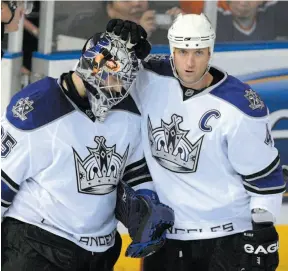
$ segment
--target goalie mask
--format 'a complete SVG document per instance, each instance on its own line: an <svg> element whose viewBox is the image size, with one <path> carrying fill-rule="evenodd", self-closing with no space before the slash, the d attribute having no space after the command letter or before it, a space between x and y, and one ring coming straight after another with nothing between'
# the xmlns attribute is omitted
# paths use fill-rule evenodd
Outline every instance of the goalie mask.
<svg viewBox="0 0 288 271"><path fill-rule="evenodd" d="M124 99L129 93L130 88L136 76L139 69L139 63L134 51L128 49L124 41L111 34L103 33L97 43L91 38L87 43L78 64L76 71L77 75L82 79L87 91L87 95L92 111L97 119L100 121L104 121L109 110Z"/></svg>

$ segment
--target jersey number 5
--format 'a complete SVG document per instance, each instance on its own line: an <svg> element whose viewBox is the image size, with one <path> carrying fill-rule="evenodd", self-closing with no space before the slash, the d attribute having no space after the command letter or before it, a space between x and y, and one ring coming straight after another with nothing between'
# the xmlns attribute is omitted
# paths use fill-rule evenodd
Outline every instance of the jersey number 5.
<svg viewBox="0 0 288 271"><path fill-rule="evenodd" d="M17 142L7 131L5 134L3 126L2 128L1 126L1 158L6 158L9 154L14 146L18 143Z"/></svg>

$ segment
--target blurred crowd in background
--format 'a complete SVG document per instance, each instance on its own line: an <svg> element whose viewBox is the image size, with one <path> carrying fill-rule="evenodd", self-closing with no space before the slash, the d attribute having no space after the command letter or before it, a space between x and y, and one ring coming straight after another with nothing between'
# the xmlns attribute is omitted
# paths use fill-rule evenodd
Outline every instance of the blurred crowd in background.
<svg viewBox="0 0 288 271"><path fill-rule="evenodd" d="M180 13L202 13L204 4L203 1L55 1L55 7L53 37L53 51L80 49L83 44L83 40L89 38L94 32L103 32L108 21L112 18L119 18L133 21L142 25L148 33L149 39L152 44L167 44L167 30L171 24L175 16ZM218 9L216 33L216 42L244 42L280 40L288 40L288 18L287 14L288 6L288 1L218 1ZM37 47L39 32L40 9L41 1L34 1L33 11L24 18L24 35L23 46L24 50L23 63L23 72L29 73L31 69L31 59L33 51L37 51ZM3 47L8 45L4 40Z"/></svg>

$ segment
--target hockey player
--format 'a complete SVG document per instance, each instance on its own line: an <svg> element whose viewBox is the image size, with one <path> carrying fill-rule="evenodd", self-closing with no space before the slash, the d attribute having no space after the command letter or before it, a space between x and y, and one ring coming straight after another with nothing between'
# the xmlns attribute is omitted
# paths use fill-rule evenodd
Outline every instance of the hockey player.
<svg viewBox="0 0 288 271"><path fill-rule="evenodd" d="M143 63L143 69L138 74L133 94L142 114L142 136L146 160L152 176L155 189L161 201L174 209L175 215L175 225L168 231L166 244L156 253L144 259L144 271L184 271L243 271L258 270L273 271L278 265L278 236L274 224L281 207L282 195L285 189L278 152L271 136L268 108L251 87L216 67L210 65L214 50L215 33L206 15L187 14L178 16L168 32L171 56L152 56Z"/></svg>
<svg viewBox="0 0 288 271"><path fill-rule="evenodd" d="M4 217L2 224L2 271L41 270L111 270L119 255L121 246L121 239L116 229L117 221L114 214L116 203L116 187L121 178L137 191L130 202L137 204L133 214L126 214L130 230L136 234L136 242L130 249L128 255L138 256L146 255L145 248L153 252L153 245L163 244L163 234L157 244L157 233L152 240L142 238L138 229L139 219L137 212L147 213L147 205L157 211L158 220L162 219L160 214L166 207L162 204L157 207L158 201L150 190L151 201L146 192L151 185L151 180L141 147L140 134L140 114L133 100L129 94L130 87L138 70L137 47L145 43L146 35L140 36L137 28L138 33L132 42L133 50L109 35L103 35L97 44L94 39L88 40L75 72L64 73L58 80L48 77L28 86L13 97L2 119L1 135L2 179L1 204ZM155 215L151 218L149 209L145 219L156 221ZM161 229L161 221L147 226L156 226ZM120 216L125 218L125 214L119 212ZM145 49L140 49L142 55ZM133 31L128 35L133 36Z"/></svg>

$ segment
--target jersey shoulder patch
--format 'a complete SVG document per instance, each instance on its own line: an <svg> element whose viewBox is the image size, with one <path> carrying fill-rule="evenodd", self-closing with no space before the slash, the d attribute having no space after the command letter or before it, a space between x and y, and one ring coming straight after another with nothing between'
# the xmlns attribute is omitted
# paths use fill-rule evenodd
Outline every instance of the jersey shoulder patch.
<svg viewBox="0 0 288 271"><path fill-rule="evenodd" d="M56 79L49 77L43 79L29 85L14 95L11 100L7 108L6 117L9 122L17 128L23 130L30 130L38 128L51 122L74 110L74 108L70 102L66 98L59 85L58 84Z"/></svg>
<svg viewBox="0 0 288 271"><path fill-rule="evenodd" d="M227 79L221 84L209 93L213 95L226 101L230 103L239 109L244 113L252 117L263 117L268 114L268 110L265 104L261 98L256 91L252 90L249 85L230 75L228 75Z"/></svg>
<svg viewBox="0 0 288 271"><path fill-rule="evenodd" d="M173 77L173 71L170 62L170 55L152 54L154 55L151 54L143 61L142 62L143 67L147 70L154 72L160 75Z"/></svg>

